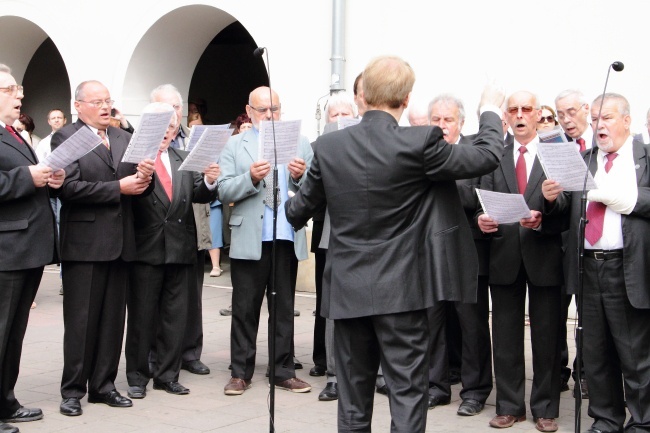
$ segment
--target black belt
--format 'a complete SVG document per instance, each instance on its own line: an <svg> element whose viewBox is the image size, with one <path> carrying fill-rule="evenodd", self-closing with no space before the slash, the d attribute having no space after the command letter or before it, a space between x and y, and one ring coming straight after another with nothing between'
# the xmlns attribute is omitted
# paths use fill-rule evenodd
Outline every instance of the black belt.
<svg viewBox="0 0 650 433"><path fill-rule="evenodd" d="M586 249L583 256L593 258L600 261L621 258L623 258L623 249L609 250L602 250Z"/></svg>

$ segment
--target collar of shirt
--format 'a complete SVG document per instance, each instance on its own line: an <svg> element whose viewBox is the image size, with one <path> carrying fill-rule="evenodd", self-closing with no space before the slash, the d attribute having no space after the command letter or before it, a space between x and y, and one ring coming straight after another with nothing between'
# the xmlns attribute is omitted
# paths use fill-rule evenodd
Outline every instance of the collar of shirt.
<svg viewBox="0 0 650 433"><path fill-rule="evenodd" d="M98 135L98 129L86 124L87 127L96 135ZM110 146L110 140L108 134L108 128L106 128L105 131L105 136L106 140L109 144ZM101 142L100 143L101 145Z"/></svg>

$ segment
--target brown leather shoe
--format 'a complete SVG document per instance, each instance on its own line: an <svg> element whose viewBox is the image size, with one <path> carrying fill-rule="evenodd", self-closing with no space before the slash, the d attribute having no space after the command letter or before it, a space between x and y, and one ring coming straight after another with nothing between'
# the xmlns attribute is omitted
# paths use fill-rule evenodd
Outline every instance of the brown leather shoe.
<svg viewBox="0 0 650 433"><path fill-rule="evenodd" d="M245 390L251 388L251 381L233 377L231 378L224 388L224 395L239 395L243 394Z"/></svg>
<svg viewBox="0 0 650 433"><path fill-rule="evenodd" d="M536 418L536 429L541 432L554 432L558 430L558 426L554 418Z"/></svg>
<svg viewBox="0 0 650 433"><path fill-rule="evenodd" d="M304 381L296 377L294 377L281 382L275 384L277 388L285 390L296 393L303 393L311 391L311 385Z"/></svg>
<svg viewBox="0 0 650 433"><path fill-rule="evenodd" d="M507 428L511 427L518 422L522 422L526 420L526 416L524 415L519 417L511 415L496 415L489 423L490 426L496 428Z"/></svg>

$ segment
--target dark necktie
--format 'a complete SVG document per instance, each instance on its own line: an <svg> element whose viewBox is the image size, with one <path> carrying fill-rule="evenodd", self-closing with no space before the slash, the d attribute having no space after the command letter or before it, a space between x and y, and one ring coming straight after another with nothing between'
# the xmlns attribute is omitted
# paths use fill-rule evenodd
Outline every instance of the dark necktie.
<svg viewBox="0 0 650 433"><path fill-rule="evenodd" d="M155 161L155 168L156 174L166 193L170 201L172 200L172 183L171 178L167 170L162 161L161 154L162 156L162 151L159 151L157 157Z"/></svg>
<svg viewBox="0 0 650 433"><path fill-rule="evenodd" d="M604 218L607 206L600 202L590 202L586 212L586 216L588 223L585 228L585 239L593 246L602 236L604 224ZM619 155L616 153L610 153L606 155L607 161L605 165L605 172L608 173L613 165L613 160Z"/></svg>
<svg viewBox="0 0 650 433"><path fill-rule="evenodd" d="M527 169L525 160L524 155L527 151L526 146L520 146L519 151L519 156L515 168L517 183L520 194L524 194L526 189L527 183Z"/></svg>
<svg viewBox="0 0 650 433"><path fill-rule="evenodd" d="M581 137L576 140L577 144L578 142L579 147L579 151L582 152L586 150L586 144L585 140Z"/></svg>

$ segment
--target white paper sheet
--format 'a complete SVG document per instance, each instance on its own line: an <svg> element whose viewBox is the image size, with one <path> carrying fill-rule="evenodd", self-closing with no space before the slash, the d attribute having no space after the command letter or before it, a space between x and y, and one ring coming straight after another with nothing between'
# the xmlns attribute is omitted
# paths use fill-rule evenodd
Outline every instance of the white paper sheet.
<svg viewBox="0 0 650 433"><path fill-rule="evenodd" d="M529 209L522 194L512 194L489 191L488 190L476 189L480 202L484 212L493 219L500 224L517 223L523 218L529 218L531 214Z"/></svg>
<svg viewBox="0 0 650 433"><path fill-rule="evenodd" d="M43 160L40 164L50 167L54 171L64 168L88 153L98 145L102 143L102 138L87 127L83 127L67 139Z"/></svg>
<svg viewBox="0 0 650 433"><path fill-rule="evenodd" d="M300 138L301 122L299 119L294 121L275 121L273 126L271 121L264 121L260 122L260 128L258 152L258 160L265 160L273 164L275 160L274 155L274 144L273 129L275 129L275 147L277 150L277 165L287 164L298 155L298 147Z"/></svg>
<svg viewBox="0 0 650 433"><path fill-rule="evenodd" d="M201 136L194 146L190 153L178 169L182 170L202 172L212 163L217 162L223 149L234 130L225 128L204 128Z"/></svg>
<svg viewBox="0 0 650 433"><path fill-rule="evenodd" d="M169 126L173 111L163 112L143 113L140 122L139 126L134 133L121 161L123 162L138 163L145 159L150 159L155 160L161 143Z"/></svg>
<svg viewBox="0 0 650 433"><path fill-rule="evenodd" d="M583 158L580 154L578 148L572 143L539 143L538 146L537 154L544 171L547 179L558 181L565 191L582 191L584 183L585 174L588 170ZM588 173L587 186L587 190L597 189L597 186L591 174L592 173Z"/></svg>

